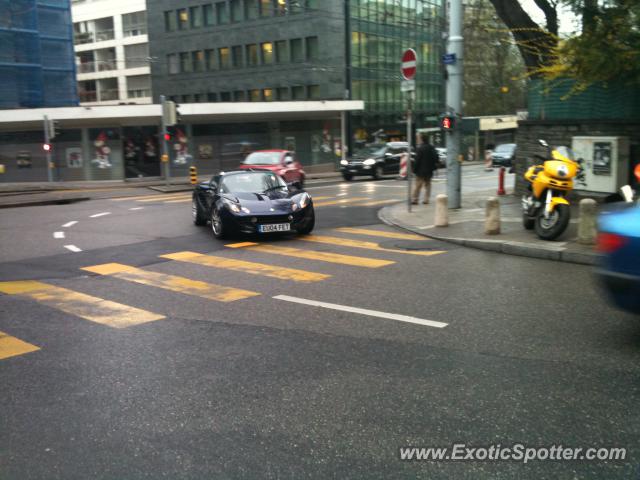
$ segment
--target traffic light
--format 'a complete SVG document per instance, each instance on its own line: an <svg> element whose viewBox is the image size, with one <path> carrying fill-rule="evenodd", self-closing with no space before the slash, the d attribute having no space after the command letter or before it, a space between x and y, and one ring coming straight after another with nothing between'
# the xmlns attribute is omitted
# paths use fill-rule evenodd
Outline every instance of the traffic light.
<svg viewBox="0 0 640 480"><path fill-rule="evenodd" d="M443 114L440 118L440 126L442 130L448 131L452 131L455 127L455 117L452 115L447 114Z"/></svg>
<svg viewBox="0 0 640 480"><path fill-rule="evenodd" d="M172 138L175 138L176 134L176 130L175 126L166 126L166 129L164 135L164 140L168 142L172 140Z"/></svg>
<svg viewBox="0 0 640 480"><path fill-rule="evenodd" d="M174 102L169 100L165 100L162 106L162 111L163 119L165 126L174 126L177 122L177 106Z"/></svg>
<svg viewBox="0 0 640 480"><path fill-rule="evenodd" d="M52 151L52 145L49 143L44 143L43 146L43 150L46 152L48 152Z"/></svg>

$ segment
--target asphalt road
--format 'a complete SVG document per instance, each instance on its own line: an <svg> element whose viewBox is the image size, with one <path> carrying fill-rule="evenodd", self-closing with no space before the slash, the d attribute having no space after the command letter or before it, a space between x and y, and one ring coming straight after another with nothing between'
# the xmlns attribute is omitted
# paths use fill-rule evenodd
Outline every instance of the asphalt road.
<svg viewBox="0 0 640 480"><path fill-rule="evenodd" d="M604 301L588 267L499 255L411 237L378 222L377 209L405 196L405 183L389 179L312 187L319 221L312 237L239 238L221 242L213 239L209 228L192 226L188 194L104 199L63 206L0 210L2 257L0 272L0 368L0 479L4 479L403 478L448 479L598 479L637 478L640 455L639 424L640 322ZM456 442L475 448L521 443L530 446L619 447L628 449L625 461L440 461L400 461L401 446L447 447ZM466 191L495 185L495 178L478 167L465 167Z"/></svg>

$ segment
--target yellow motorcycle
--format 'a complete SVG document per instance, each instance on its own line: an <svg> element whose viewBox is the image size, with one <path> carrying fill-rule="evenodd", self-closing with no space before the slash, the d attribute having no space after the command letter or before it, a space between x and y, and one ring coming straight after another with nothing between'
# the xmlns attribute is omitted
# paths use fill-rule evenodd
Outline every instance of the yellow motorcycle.
<svg viewBox="0 0 640 480"><path fill-rule="evenodd" d="M538 165L530 166L524 176L529 183L529 194L523 196L522 203L524 228L529 230L534 229L539 238L546 240L553 240L560 236L567 228L570 218L570 206L566 196L574 187L574 178L579 181L584 181L584 175L581 167L582 159L577 160L569 147L561 146L552 149L545 140L539 140L540 144L548 150L548 157L535 156L544 163Z"/></svg>

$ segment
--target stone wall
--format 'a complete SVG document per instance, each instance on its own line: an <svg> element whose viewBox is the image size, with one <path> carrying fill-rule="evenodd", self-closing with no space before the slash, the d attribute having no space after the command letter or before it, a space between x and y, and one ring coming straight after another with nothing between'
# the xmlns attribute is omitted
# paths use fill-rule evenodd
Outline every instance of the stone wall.
<svg viewBox="0 0 640 480"><path fill-rule="evenodd" d="M573 136L625 136L630 138L630 158L633 166L640 161L640 120L630 121L589 121L569 120L565 121L557 120L528 120L530 121L519 121L516 135L517 151L515 166L515 180L516 194L521 194L525 191L527 183L522 176L529 165L534 164L534 154L545 155L545 150L538 144L538 139L544 139L551 145L564 145L571 146Z"/></svg>

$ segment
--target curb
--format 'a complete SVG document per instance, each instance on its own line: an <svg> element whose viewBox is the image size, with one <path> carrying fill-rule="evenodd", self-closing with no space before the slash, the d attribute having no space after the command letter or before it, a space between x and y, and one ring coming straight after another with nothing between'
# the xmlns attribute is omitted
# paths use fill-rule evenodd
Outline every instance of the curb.
<svg viewBox="0 0 640 480"><path fill-rule="evenodd" d="M90 197L82 196L84 197L72 197L52 199L35 200L29 201L12 202L0 203L0 209L12 208L27 207L35 206L58 205L62 205L80 202L90 200Z"/></svg>
<svg viewBox="0 0 640 480"><path fill-rule="evenodd" d="M501 240L468 239L464 238L428 234L423 231L404 224L399 223L393 219L385 211L388 207L378 210L378 218L385 224L405 230L409 232L429 238L475 249L516 256L556 261L591 266L598 265L600 256L596 254L568 251L564 248L550 247L542 247L520 242Z"/></svg>

